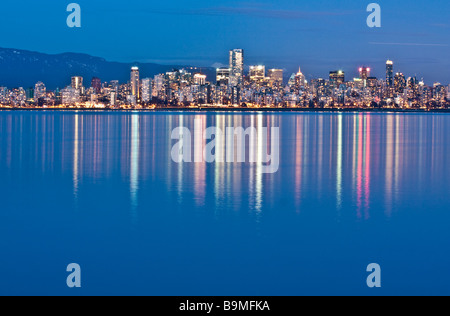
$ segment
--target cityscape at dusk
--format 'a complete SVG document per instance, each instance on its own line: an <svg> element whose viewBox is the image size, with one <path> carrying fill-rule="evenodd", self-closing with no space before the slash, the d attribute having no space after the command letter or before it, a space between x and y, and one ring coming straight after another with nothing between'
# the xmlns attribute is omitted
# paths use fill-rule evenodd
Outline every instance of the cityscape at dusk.
<svg viewBox="0 0 450 316"><path fill-rule="evenodd" d="M245 65L245 53L243 49L234 49L229 52L229 66L216 68L216 78L209 78L197 67L177 69L148 78L135 66L131 68L129 81L125 83L114 80L105 83L99 78L84 78L80 76L73 76L69 86L53 91L47 89L45 82L40 81L28 89L22 87L11 89L0 86L0 103L2 107L41 108L90 108L127 109L212 107L271 108L346 109L414 109L419 110L448 109L450 105L450 86L437 82L426 84L425 79L395 71L395 61L386 60L384 78L378 78L371 75L373 69L362 65L358 69L359 77L350 79L343 70L331 70L328 77L307 80L301 69L289 76L286 83L284 69L266 69L265 65Z"/></svg>
<svg viewBox="0 0 450 316"><path fill-rule="evenodd" d="M450 229L450 1L390 0L276 0L159 1L145 0L22 0L2 2L0 50L0 283L0 296L150 296L150 313L216 315L237 312L270 312L284 316L300 312L302 296L450 296Z"/></svg>

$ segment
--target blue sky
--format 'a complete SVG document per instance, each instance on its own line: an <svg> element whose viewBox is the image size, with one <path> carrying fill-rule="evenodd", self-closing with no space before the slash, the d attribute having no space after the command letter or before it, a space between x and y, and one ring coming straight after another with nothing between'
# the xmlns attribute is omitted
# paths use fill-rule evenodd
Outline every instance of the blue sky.
<svg viewBox="0 0 450 316"><path fill-rule="evenodd" d="M326 77L330 70L344 69L349 77L356 76L358 67L364 64L374 69L374 75L383 77L385 60L389 58L395 60L395 70L424 79L427 84L439 81L445 84L450 83L450 2L446 0L417 1L413 0L366 1L358 0L321 0L307 1L295 0L197 1L173 0L162 1L144 0L74 0L70 1L54 0L4 0L2 4L2 18L0 22L2 32L0 47L24 49L48 53L80 52L102 57L108 60L125 62L144 61L168 64L189 64L201 66L226 64L228 50L234 48L244 48L246 53L246 64L265 64L269 67L281 67L292 73L300 66L307 77ZM66 6L72 2L80 3L82 10L82 29L71 29L66 26ZM366 24L368 3L377 1L382 7L382 27L378 29L369 29Z"/></svg>

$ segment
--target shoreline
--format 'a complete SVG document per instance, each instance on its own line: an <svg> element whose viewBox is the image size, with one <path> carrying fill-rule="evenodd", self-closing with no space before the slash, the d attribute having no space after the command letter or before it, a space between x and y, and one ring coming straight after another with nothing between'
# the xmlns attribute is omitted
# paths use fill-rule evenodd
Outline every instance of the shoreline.
<svg viewBox="0 0 450 316"><path fill-rule="evenodd" d="M27 111L50 112L120 112L141 112L145 113L158 112L189 112L193 113L200 112L225 112L258 113L263 112L270 113L274 112L299 113L312 113L316 112L337 113L408 113L417 113L421 114L432 113L450 113L450 109L432 109L428 110L422 109L352 109L348 108L344 109L324 108L323 109L315 108L261 108L257 109L253 108L204 107L192 108L184 108L172 107L148 109L122 109L100 108L42 108L38 107L28 108L0 108L0 111Z"/></svg>

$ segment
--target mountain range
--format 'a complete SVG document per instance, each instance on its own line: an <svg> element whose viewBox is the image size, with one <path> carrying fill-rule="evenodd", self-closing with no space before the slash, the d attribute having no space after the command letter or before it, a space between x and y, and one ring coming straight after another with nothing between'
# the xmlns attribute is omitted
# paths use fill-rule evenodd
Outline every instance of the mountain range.
<svg viewBox="0 0 450 316"><path fill-rule="evenodd" d="M90 86L90 82L93 77L98 77L104 82L114 80L118 80L122 83L127 83L130 79L130 70L132 66L136 66L140 68L140 72L141 78L149 77L177 69L192 67L187 65L163 65L151 63L129 63L111 62L102 58L78 53L47 54L23 50L6 48L0 48L0 86L5 86L11 88L22 87L26 88L34 86L36 82L40 81L44 82L48 89L63 88L71 83L71 76L81 76L85 79L84 86ZM209 81L213 81L216 71L212 68L201 68L202 72L207 75Z"/></svg>

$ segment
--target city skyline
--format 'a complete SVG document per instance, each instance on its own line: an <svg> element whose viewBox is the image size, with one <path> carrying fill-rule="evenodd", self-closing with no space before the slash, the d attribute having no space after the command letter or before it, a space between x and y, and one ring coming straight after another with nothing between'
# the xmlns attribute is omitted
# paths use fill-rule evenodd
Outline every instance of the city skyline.
<svg viewBox="0 0 450 316"><path fill-rule="evenodd" d="M450 92L450 85L446 86L438 82L428 85L422 79L395 71L395 61L388 59L385 64L385 77L377 78L372 74L373 69L364 65L358 68L359 76L351 80L342 69L329 71L329 77L308 80L300 68L297 73L292 74L286 84L283 79L283 69L268 69L266 74L266 65L256 65L245 67L245 49L229 49L229 66L216 68L216 80L207 77L200 68L174 69L169 72L157 74L152 78L142 76L139 67L132 66L130 72L130 80L123 85L117 80L102 83L101 78L93 77L89 88L85 89L83 76L72 76L70 85L61 90L47 91L44 82L40 81L33 87L26 90L21 87L10 90L6 87L0 87L0 105L26 107L69 106L93 108L111 107L115 108L140 107L188 107L205 105L247 107L298 108L342 108L435 109L445 109L449 108Z"/></svg>
<svg viewBox="0 0 450 316"><path fill-rule="evenodd" d="M446 14L450 9L450 3L441 1L424 6L422 1L378 1L382 9L382 28L372 30L366 26L367 4L355 1L341 2L323 0L306 3L295 3L285 0L275 2L263 0L243 2L228 0L215 4L202 0L189 4L178 0L167 3L151 3L140 0L129 1L126 5L118 1L78 1L82 9L82 28L70 29L65 24L67 4L55 5L47 0L36 2L26 0L19 3L4 3L4 10L9 13L0 22L0 26L8 30L2 39L2 46L39 51L52 54L67 52L78 52L103 57L110 61L127 62L155 62L161 64L177 64L207 67L223 65L227 57L224 52L231 47L246 47L249 64L264 64L269 68L277 66L291 73L302 63L304 73L317 78L331 69L341 69L354 72L353 63L364 64L371 67L384 62L387 58L398 61L397 66L402 72L416 74L440 82L450 83L450 74L441 71L450 68L450 32ZM15 28L9 28L14 22ZM374 75L381 77L381 72Z"/></svg>

